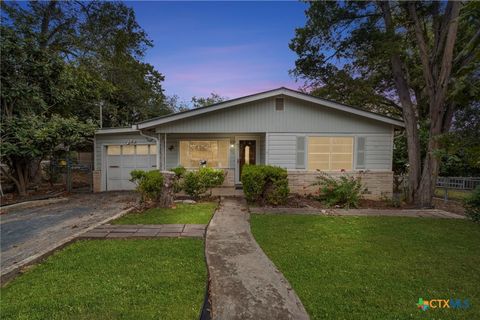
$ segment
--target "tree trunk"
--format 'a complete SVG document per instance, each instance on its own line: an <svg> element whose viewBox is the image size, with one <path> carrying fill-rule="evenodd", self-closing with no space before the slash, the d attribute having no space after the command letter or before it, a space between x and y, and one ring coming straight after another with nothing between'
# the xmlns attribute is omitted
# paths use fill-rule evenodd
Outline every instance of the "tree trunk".
<svg viewBox="0 0 480 320"><path fill-rule="evenodd" d="M158 204L160 207L169 208L173 206L174 204L174 191L175 175L173 172L169 171L160 171L163 176L164 180L163 184L163 189L161 195L159 200L158 198Z"/></svg>

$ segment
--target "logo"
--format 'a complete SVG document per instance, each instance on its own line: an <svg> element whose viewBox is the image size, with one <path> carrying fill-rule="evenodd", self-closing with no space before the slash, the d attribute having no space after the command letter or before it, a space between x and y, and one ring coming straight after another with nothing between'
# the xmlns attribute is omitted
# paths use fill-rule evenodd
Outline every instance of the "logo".
<svg viewBox="0 0 480 320"><path fill-rule="evenodd" d="M418 309L421 309L422 311L426 311L430 309L467 309L470 307L470 303L468 299L452 299L454 298L446 299L436 299L424 300L423 298L419 298L416 304Z"/></svg>

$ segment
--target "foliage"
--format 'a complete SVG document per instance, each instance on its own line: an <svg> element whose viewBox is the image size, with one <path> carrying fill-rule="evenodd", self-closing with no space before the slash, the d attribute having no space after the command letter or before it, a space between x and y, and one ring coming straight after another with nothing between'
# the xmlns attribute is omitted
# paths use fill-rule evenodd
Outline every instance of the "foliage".
<svg viewBox="0 0 480 320"><path fill-rule="evenodd" d="M247 201L253 203L277 205L285 203L289 193L287 170L276 166L264 165L243 165L241 179L244 193Z"/></svg>
<svg viewBox="0 0 480 320"><path fill-rule="evenodd" d="M125 224L129 225L138 224L208 224L216 208L217 204L212 202L200 202L202 203L190 204L183 204L181 203L177 204L175 208L151 208L145 211L139 213L137 212L130 213L112 222L114 224Z"/></svg>
<svg viewBox="0 0 480 320"><path fill-rule="evenodd" d="M154 170L146 172L142 170L134 170L130 173L131 177L130 181L134 182L137 186L136 190L141 196L141 201L150 201L157 202L162 194L164 178L160 171Z"/></svg>
<svg viewBox="0 0 480 320"><path fill-rule="evenodd" d="M186 194L187 194L195 199L198 199L209 191L211 196L211 190L212 188L221 186L224 182L225 174L223 170L210 168L208 167L203 167L198 170L194 171L189 171L184 175L183 188Z"/></svg>
<svg viewBox="0 0 480 320"><path fill-rule="evenodd" d="M194 109L195 108L203 107L219 103L224 101L228 99L225 97L223 97L216 93L212 92L209 97L195 97L197 96L192 97L191 101Z"/></svg>
<svg viewBox="0 0 480 320"><path fill-rule="evenodd" d="M48 156L53 154L57 149L71 150L86 143L93 134L96 126L92 123L84 123L80 121L75 117L66 118L56 115L49 118L44 116L28 115L21 117L16 116L3 119L3 123L0 131L1 137L0 151L1 157L1 161L8 166L9 170L2 167L2 171L14 182L19 192L24 195L30 179L29 171L31 163L35 160L40 161Z"/></svg>
<svg viewBox="0 0 480 320"><path fill-rule="evenodd" d="M13 3L2 2L2 59L1 64L2 85L9 90L2 90L2 108L7 115L22 114L27 111L34 112L58 113L66 116L75 115L83 119L99 119L99 105L103 105L104 126L121 126L171 112L166 105L162 85L164 78L153 66L142 61L147 48L152 47L152 42L137 22L133 9L120 2L99 2L44 1L46 2L31 2L24 6Z"/></svg>
<svg viewBox="0 0 480 320"><path fill-rule="evenodd" d="M361 177L357 177L346 175L342 175L337 178L331 176L324 172L322 172L316 177L316 181L311 185L319 186L319 194L318 199L330 207L335 206L340 206L348 209L351 208L357 208L363 192L365 191L361 181Z"/></svg>
<svg viewBox="0 0 480 320"><path fill-rule="evenodd" d="M448 2L424 1L412 2L390 1L321 1L309 3L306 11L307 21L304 27L297 29L289 47L298 54L293 73L296 77L305 81L305 88L316 94L391 116L402 115L405 122L406 138L404 151L408 151L409 191L409 200L413 200L418 206L430 206L433 194L434 178L438 173L443 146L441 140L452 129L452 121L462 110L478 103L479 88L476 84L480 80L478 71L480 60L478 53L480 42L478 37L480 4L476 2ZM473 148L462 148L461 152L478 150L478 146ZM424 149L422 139L423 129L426 136ZM397 164L403 171L404 163Z"/></svg>
<svg viewBox="0 0 480 320"><path fill-rule="evenodd" d="M476 187L476 188L467 198L465 201L465 205L466 213L472 220L476 222L480 222L480 185Z"/></svg>

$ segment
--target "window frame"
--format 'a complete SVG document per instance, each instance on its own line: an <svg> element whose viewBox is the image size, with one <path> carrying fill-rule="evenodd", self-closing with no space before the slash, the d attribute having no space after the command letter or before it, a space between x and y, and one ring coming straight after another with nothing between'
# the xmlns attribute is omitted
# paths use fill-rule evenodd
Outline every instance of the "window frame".
<svg viewBox="0 0 480 320"><path fill-rule="evenodd" d="M356 144L356 135L352 134L337 134L333 135L329 134L310 134L306 136L306 145L305 150L306 154L305 161L305 171L315 172L316 169L313 170L309 168L310 144L310 138L314 137L333 138L352 138L352 143L351 152L352 156L351 169L344 169L348 172L352 172L356 170L356 158L355 154ZM328 169L330 170L320 170L326 172L340 172L343 170L339 169L334 170ZM331 167L331 162L329 159L329 164ZM328 154L331 155L331 152ZM330 155L329 158L330 160Z"/></svg>
<svg viewBox="0 0 480 320"><path fill-rule="evenodd" d="M274 102L274 108L275 112L284 112L285 110L285 98L283 97L275 97ZM282 100L282 108L281 110L277 109L277 100Z"/></svg>
<svg viewBox="0 0 480 320"><path fill-rule="evenodd" d="M227 142L227 157L226 166L224 167L212 167L210 168L221 169L229 169L230 167L231 154L230 149L231 142L229 138L203 138L197 139L193 138L189 138L187 139L179 139L178 142L178 166L182 165L181 156L181 142L185 142L185 141L189 142L194 141L208 141L210 142L215 141L218 143L219 141L223 141ZM185 166L186 169L193 170L201 168L199 167L201 166L193 167L189 167Z"/></svg>

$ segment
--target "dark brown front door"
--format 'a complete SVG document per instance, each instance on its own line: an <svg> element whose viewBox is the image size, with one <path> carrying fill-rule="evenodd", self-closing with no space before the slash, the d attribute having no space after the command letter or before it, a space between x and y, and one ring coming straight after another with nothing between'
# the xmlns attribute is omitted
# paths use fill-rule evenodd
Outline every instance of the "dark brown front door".
<svg viewBox="0 0 480 320"><path fill-rule="evenodd" d="M239 140L239 178L241 181L241 175L243 166L246 164L256 164L256 140Z"/></svg>

